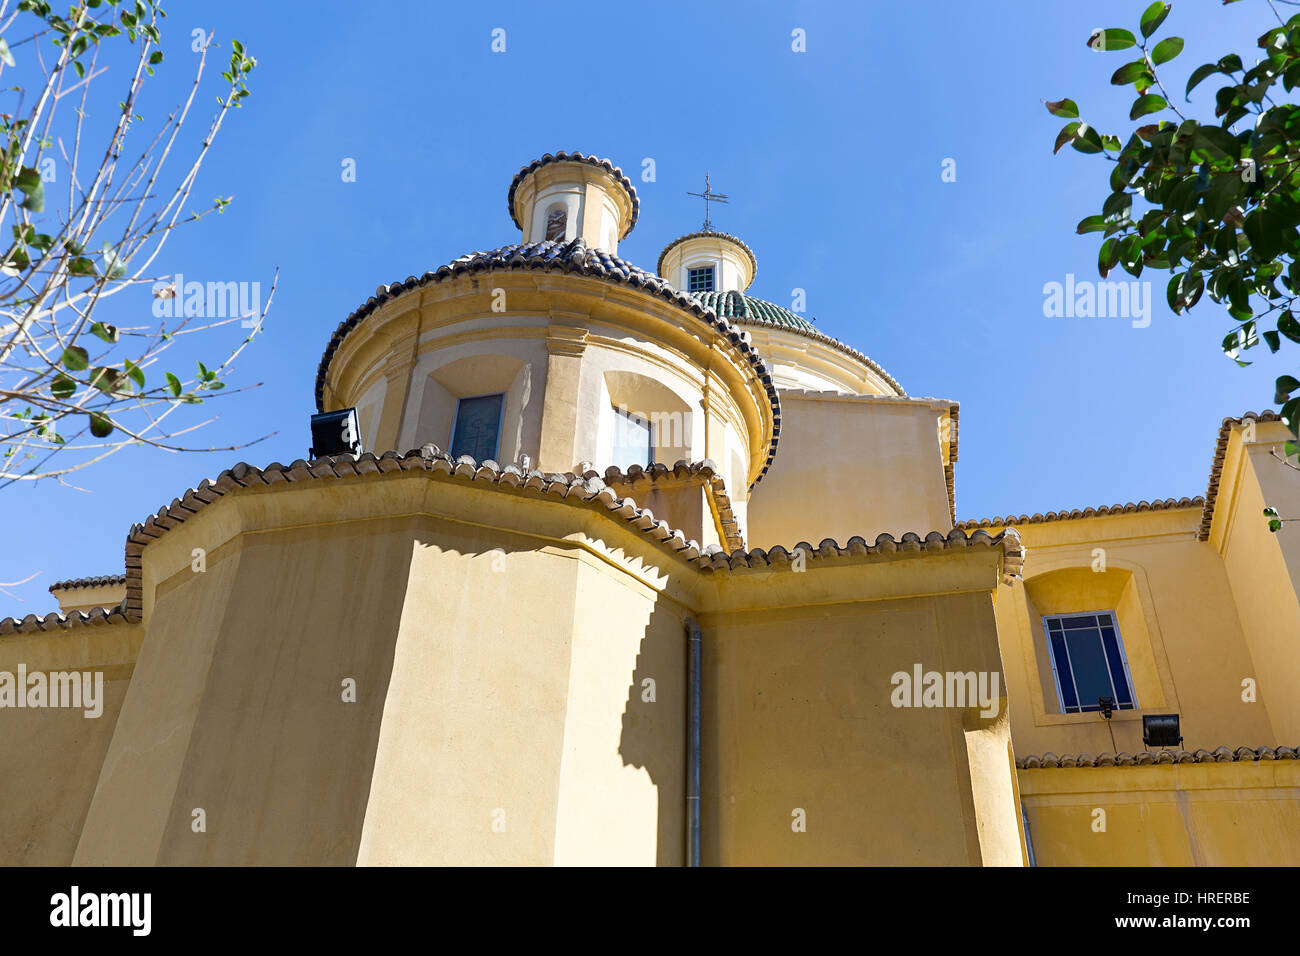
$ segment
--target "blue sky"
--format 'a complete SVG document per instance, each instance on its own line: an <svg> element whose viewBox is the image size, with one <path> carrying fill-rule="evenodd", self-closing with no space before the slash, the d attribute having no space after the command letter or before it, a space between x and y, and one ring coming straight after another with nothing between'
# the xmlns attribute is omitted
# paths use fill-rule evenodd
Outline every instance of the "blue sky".
<svg viewBox="0 0 1300 956"><path fill-rule="evenodd" d="M518 241L504 199L517 168L549 150L576 149L609 157L633 176L641 197L641 219L619 255L651 271L664 244L700 226L703 209L685 192L701 188L705 171L732 202L714 213L714 227L742 236L756 252L760 271L749 292L789 306L792 288L803 288L819 328L869 354L913 393L962 403L956 490L959 520L1203 493L1220 420L1267 404L1273 381L1300 353L1253 350L1254 366L1239 370L1218 349L1232 321L1207 297L1192 316L1173 316L1164 304L1165 273L1150 274L1155 302L1149 328L1118 318L1045 318L1043 284L1096 278L1097 237L1073 235L1076 221L1100 210L1110 166L1100 158L1050 150L1059 125L1041 102L1070 95L1103 132L1127 130L1132 90L1107 83L1126 55L1094 53L1084 43L1096 26L1136 27L1144 2L822 3L276 3L169 3L163 62L144 111L148 120L177 101L192 74L191 29L210 28L220 43L238 37L258 60L246 106L230 117L203 172L193 203L233 193L228 212L175 234L158 271L208 279L268 282L278 266L279 288L263 335L243 354L229 382L262 386L192 410L191 420L221 415L192 439L203 446L227 445L279 430L253 448L193 455L132 448L73 478L83 491L46 483L4 489L0 512L9 545L0 558L0 582L40 575L0 599L0 614L44 613L56 606L45 588L59 578L120 572L128 527L239 459L261 464L306 457L315 369L334 326L381 284L422 273L467 252ZM1180 0L1161 31L1186 38L1185 52L1169 66L1177 90L1194 66L1235 50L1245 59L1273 18L1263 4ZM151 301L143 289L98 318L137 325ZM243 334L231 327L212 332L198 356L218 356ZM491 31L506 30L506 53L491 52ZM639 180L645 157L656 160L656 182ZM806 53L790 50L795 28L806 31ZM356 183L340 177L344 159L356 160ZM955 160L956 182L942 181L943 160ZM1194 102L1205 104L1215 86L1207 82Z"/></svg>

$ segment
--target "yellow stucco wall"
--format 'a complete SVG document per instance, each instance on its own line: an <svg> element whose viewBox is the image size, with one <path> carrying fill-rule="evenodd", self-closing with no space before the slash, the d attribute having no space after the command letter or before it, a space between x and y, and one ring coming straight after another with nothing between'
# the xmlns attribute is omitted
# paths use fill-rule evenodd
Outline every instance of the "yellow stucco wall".
<svg viewBox="0 0 1300 956"><path fill-rule="evenodd" d="M219 500L149 544L143 555L144 624L7 638L0 647L11 654L60 640L68 662L94 658L85 640L136 639L114 648L133 668L116 723L87 744L65 720L42 723L41 741L60 750L47 769L62 776L7 809L6 859L81 864L680 864L684 858L685 724L685 619L698 616L706 636L706 859L711 862L1020 862L1022 853L1009 784L1005 699L992 720L967 710L891 708L889 671L912 666L999 670L991 593L1002 570L1000 549L811 562L805 571L704 572L595 506L584 506L417 473L246 488ZM934 793L909 797L880 781L915 778L919 761ZM16 844L41 828L61 830L38 857ZM798 804L809 812L809 827L792 845L789 812ZM52 820L39 803L71 787L83 802L61 801ZM29 767L34 753L9 753L9 766ZM356 681L356 703L341 699L344 680ZM775 822L767 812L799 797Z"/></svg>
<svg viewBox="0 0 1300 956"><path fill-rule="evenodd" d="M1288 521L1276 535L1268 530L1263 508L1272 505L1283 518L1300 517L1300 474L1272 456L1290 436L1282 423L1256 423L1254 441L1245 444L1242 425L1231 429L1209 543L1220 553L1241 625L1245 642L1254 660L1261 699L1268 699L1276 735L1288 744L1300 739L1300 661L1300 607L1295 589L1300 578L1300 522Z"/></svg>
<svg viewBox="0 0 1300 956"><path fill-rule="evenodd" d="M21 664L28 673L97 672L103 675L103 706L99 717L87 717L84 709L6 709L0 715L4 732L0 734L0 865L70 865L130 680L145 629L129 624L103 625L14 635L0 639L0 671L16 674Z"/></svg>
<svg viewBox="0 0 1300 956"><path fill-rule="evenodd" d="M815 546L829 536L842 544L856 534L871 542L881 533L945 531L952 526L937 429L940 410L928 400L898 400L815 393L783 392L781 448L772 468L751 496L748 507L748 545L763 548L806 541Z"/></svg>
<svg viewBox="0 0 1300 956"><path fill-rule="evenodd" d="M749 865L853 864L1021 864L1021 848L1014 803L1009 796L1011 769L1004 699L999 704L999 719L982 719L974 709L894 707L890 675L921 663L925 670L1000 672L988 566L966 555L856 569L843 583L829 570L816 575L780 572L734 576L720 584L718 607L700 618L705 632L704 857L706 864ZM798 812L803 811L806 830L794 829ZM857 592L857 600L833 599L848 590ZM990 787L1008 790L1005 800L988 791ZM914 596L923 587L941 595Z"/></svg>
<svg viewBox="0 0 1300 956"><path fill-rule="evenodd" d="M1141 714L1180 713L1184 746L1190 749L1283 744L1269 718L1278 693L1270 693L1262 680L1255 702L1243 701L1242 679L1260 676L1244 639L1223 562L1209 543L1196 541L1200 507L1017 525L1030 556L1025 579L1000 595L997 607L998 629L1011 697L1012 732L1018 756L1046 753L1096 753L1113 750L1106 723L1097 713L1062 714L1053 682L1041 615L1089 611L1116 611L1139 709L1116 712L1111 725L1119 751L1141 751Z"/></svg>
<svg viewBox="0 0 1300 956"><path fill-rule="evenodd" d="M1046 768L1019 771L1019 781L1037 864L1043 866L1294 866L1300 858L1300 761L1286 760L1120 767Z"/></svg>

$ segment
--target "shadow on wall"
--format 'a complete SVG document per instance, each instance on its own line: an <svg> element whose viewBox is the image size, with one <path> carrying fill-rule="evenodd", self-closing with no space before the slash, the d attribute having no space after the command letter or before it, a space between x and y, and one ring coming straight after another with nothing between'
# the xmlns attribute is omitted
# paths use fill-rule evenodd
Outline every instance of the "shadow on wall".
<svg viewBox="0 0 1300 956"><path fill-rule="evenodd" d="M622 717L622 733L619 750L625 765L646 770L656 788L659 802L656 863L662 866L682 866L685 862L686 639L682 614L657 604L646 625L628 692L626 707Z"/></svg>
<svg viewBox="0 0 1300 956"><path fill-rule="evenodd" d="M205 574L182 577L175 588L162 587L119 726L128 764L142 759L139 778L123 787L119 776L114 800L131 802L131 789L167 775L133 744L160 738L163 750L174 746L164 738L179 729L167 711L178 695L193 694L197 702L157 857L158 864L274 864L349 865L357 861L402 613L402 601L393 599L408 577L413 531L410 519L392 519L361 536L348 526L319 526L253 536L225 560L210 560ZM195 807L204 809L206 833L193 831Z"/></svg>

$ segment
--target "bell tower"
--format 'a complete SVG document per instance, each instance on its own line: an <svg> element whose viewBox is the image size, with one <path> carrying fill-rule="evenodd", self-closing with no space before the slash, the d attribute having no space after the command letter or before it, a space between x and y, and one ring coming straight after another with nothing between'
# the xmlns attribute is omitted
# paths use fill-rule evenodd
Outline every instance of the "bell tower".
<svg viewBox="0 0 1300 956"><path fill-rule="evenodd" d="M639 200L632 182L622 171L607 160L582 154L562 152L547 154L519 171L511 184L508 199L511 217L522 233L522 243L548 241L567 242L581 237L588 247L617 256L617 243L633 231L639 212Z"/></svg>

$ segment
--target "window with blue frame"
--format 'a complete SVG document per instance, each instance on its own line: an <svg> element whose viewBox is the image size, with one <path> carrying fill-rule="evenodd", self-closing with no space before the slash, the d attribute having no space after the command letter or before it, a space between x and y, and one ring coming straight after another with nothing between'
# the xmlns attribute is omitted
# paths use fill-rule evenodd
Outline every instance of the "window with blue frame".
<svg viewBox="0 0 1300 956"><path fill-rule="evenodd" d="M612 464L624 470L634 464L645 467L653 461L654 453L654 425L649 419L613 405L614 433L612 455Z"/></svg>
<svg viewBox="0 0 1300 956"><path fill-rule="evenodd" d="M715 291L715 271L713 266L708 267L688 269L688 292Z"/></svg>
<svg viewBox="0 0 1300 956"><path fill-rule="evenodd" d="M1046 616L1042 618L1062 714L1100 711L1099 697L1112 697L1115 709L1136 709L1136 703L1122 641L1114 612L1088 612L1090 613Z"/></svg>
<svg viewBox="0 0 1300 956"><path fill-rule="evenodd" d="M491 459L496 460L504 395L497 394L459 399L450 452L453 458L463 455L468 455L480 462Z"/></svg>

